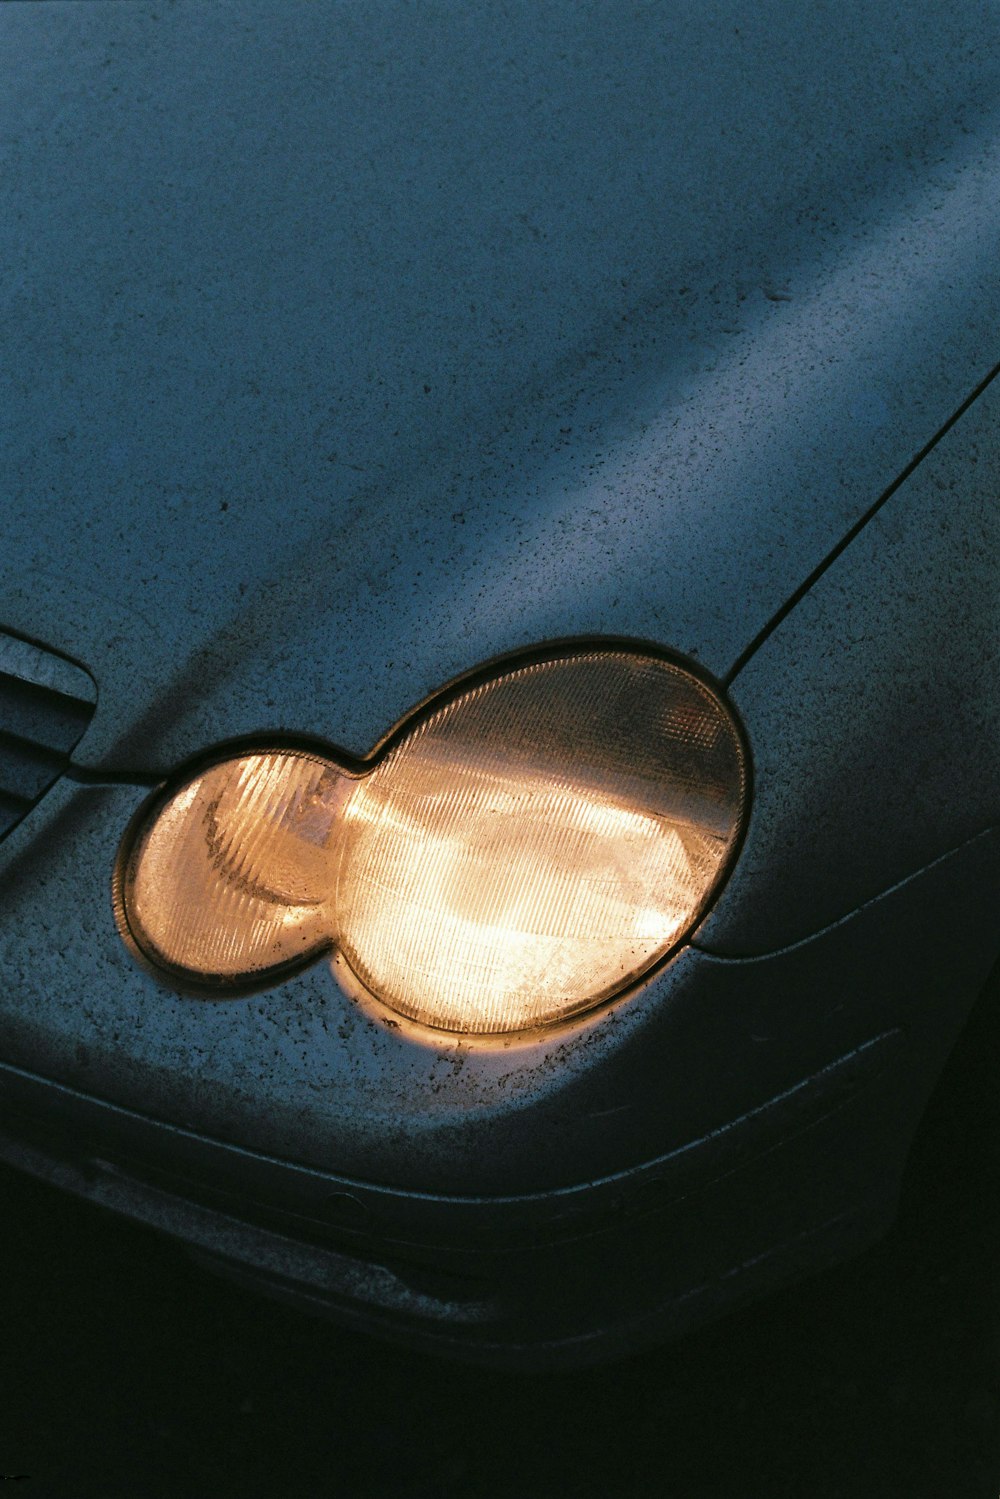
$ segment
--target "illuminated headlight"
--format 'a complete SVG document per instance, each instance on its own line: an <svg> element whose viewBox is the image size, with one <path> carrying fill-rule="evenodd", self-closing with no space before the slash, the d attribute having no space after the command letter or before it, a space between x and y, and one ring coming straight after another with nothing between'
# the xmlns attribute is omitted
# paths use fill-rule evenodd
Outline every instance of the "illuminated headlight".
<svg viewBox="0 0 1000 1499"><path fill-rule="evenodd" d="M502 670L431 704L397 731L367 765L352 769L311 751L264 749L232 755L168 788L127 841L119 866L117 897L124 934L152 964L181 980L221 991L259 986L326 952L337 951L366 990L393 1011L440 1030L477 1033L515 1032L582 1012L626 988L664 958L695 925L728 866L744 813L746 774L739 733L719 696L689 672L657 655L592 648Z"/></svg>

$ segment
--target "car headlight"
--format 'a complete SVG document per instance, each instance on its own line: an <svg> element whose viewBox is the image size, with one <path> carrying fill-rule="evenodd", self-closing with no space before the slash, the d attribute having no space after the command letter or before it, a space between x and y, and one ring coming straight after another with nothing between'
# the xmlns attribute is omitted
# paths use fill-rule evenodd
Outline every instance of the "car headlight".
<svg viewBox="0 0 1000 1499"><path fill-rule="evenodd" d="M745 760L737 727L716 693L688 671L655 655L612 648L575 650L497 672L430 704L393 734L369 763L354 769L316 752L272 748L234 754L167 788L128 840L119 864L118 902L124 933L155 966L183 980L222 990L260 985L334 948L366 989L392 1010L434 1028L467 1033L513 1032L576 1014L614 995L662 960L696 924L726 868L740 831L746 796Z"/></svg>

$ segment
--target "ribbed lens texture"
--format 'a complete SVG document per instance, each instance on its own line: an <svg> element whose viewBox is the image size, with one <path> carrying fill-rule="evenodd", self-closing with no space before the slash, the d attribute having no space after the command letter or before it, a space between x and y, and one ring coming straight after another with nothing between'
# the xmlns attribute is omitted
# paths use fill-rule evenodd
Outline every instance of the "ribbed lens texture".
<svg viewBox="0 0 1000 1499"><path fill-rule="evenodd" d="M389 753L357 787L344 810L343 856L336 900L340 950L366 986L396 1011L437 1027L480 1034L521 1029L582 1010L626 985L679 941L704 902L736 837L744 786L740 748L730 721L712 695L696 679L657 659L602 653L533 665L477 688L433 715Z"/></svg>
<svg viewBox="0 0 1000 1499"><path fill-rule="evenodd" d="M136 941L156 960L200 978L231 980L292 962L330 943L329 899L336 877L329 845L341 776L327 762L301 754L251 754L214 766L178 791L147 827L130 862L125 891L127 919Z"/></svg>
<svg viewBox="0 0 1000 1499"><path fill-rule="evenodd" d="M743 756L732 721L714 695L691 675L657 658L612 651L573 655L520 668L474 688L418 722L360 777L316 756L279 752L242 755L207 770L171 796L147 824L128 862L124 885L125 914L134 939L156 962L220 983L249 980L335 945L366 988L394 1010L433 1027L468 1033L512 1032L576 1013L621 990L670 950L690 928L711 895L738 833L744 798Z"/></svg>

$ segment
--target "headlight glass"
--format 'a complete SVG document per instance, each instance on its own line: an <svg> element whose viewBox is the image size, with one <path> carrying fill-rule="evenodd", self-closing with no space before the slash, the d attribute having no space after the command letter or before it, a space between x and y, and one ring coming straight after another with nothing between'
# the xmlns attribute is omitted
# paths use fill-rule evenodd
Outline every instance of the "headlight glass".
<svg viewBox="0 0 1000 1499"><path fill-rule="evenodd" d="M620 650L589 650L505 670L424 711L360 774L315 754L275 750L236 755L192 777L158 802L122 861L121 902L129 935L150 960L176 974L222 987L266 980L326 949L337 949L364 987L392 1010L435 1028L470 1033L514 1032L576 1014L624 989L665 956L695 924L724 871L740 830L747 781L739 735L721 700L692 674L659 657Z"/></svg>

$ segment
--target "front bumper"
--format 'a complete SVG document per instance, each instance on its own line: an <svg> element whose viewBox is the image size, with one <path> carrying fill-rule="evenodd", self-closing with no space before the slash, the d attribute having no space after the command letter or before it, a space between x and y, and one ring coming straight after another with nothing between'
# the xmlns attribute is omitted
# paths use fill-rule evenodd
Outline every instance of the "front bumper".
<svg viewBox="0 0 1000 1499"><path fill-rule="evenodd" d="M909 1145L927 1098L987 972L1000 875L1000 837L985 833L811 939L767 956L733 960L689 947L638 995L532 1049L427 1044L354 1009L322 967L256 1000L215 1004L173 996L133 968L113 929L106 885L80 886L89 972L73 991L65 987L75 934L58 926L79 919L80 906L51 898L69 868L104 867L135 788L64 789L58 838L35 840L15 886L24 921L47 925L47 939L36 933L30 972L6 962L3 1001L8 1060L0 1069L0 1158L176 1237L214 1268L362 1328L484 1362L576 1363L613 1355L703 1320L748 1297L840 1258L874 1240L892 1219ZM275 1058L274 1035L300 1035L306 1005L324 1017L308 1048Z"/></svg>
<svg viewBox="0 0 1000 1499"><path fill-rule="evenodd" d="M716 1133L637 1168L566 1190L502 1198L449 1197L409 1193L327 1175L206 1139L100 1102L10 1067L0 1070L0 1160L180 1240L208 1267L310 1310L397 1340L492 1364L578 1364L627 1351L645 1341L671 1334L865 1246L890 1224L905 1148L888 1103L907 1076L908 1048L902 1031L893 1030Z"/></svg>

